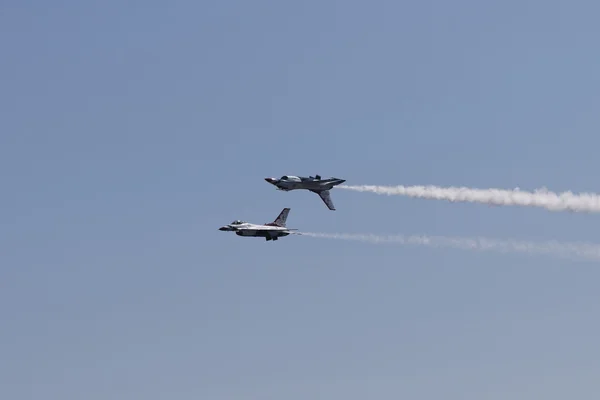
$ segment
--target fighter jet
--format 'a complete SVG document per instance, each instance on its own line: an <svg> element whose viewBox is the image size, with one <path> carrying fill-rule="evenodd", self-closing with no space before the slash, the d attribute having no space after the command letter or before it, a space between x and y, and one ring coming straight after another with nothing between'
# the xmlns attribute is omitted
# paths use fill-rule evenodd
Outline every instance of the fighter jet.
<svg viewBox="0 0 600 400"><path fill-rule="evenodd" d="M286 175L279 179L273 178L265 178L266 181L276 186L278 190L288 191L298 189L305 189L317 194L318 194L323 201L330 210L336 210L331 199L329 189L346 181L343 179L333 178L322 179L320 175L305 177Z"/></svg>
<svg viewBox="0 0 600 400"><path fill-rule="evenodd" d="M290 208L284 208L273 222L260 225L250 223L239 220L236 220L229 224L219 228L220 231L234 231L238 236L257 237L264 237L268 241L272 240L276 241L279 237L283 237L292 234L298 234L300 233L290 232L298 229L290 229L286 227L286 220L290 210Z"/></svg>

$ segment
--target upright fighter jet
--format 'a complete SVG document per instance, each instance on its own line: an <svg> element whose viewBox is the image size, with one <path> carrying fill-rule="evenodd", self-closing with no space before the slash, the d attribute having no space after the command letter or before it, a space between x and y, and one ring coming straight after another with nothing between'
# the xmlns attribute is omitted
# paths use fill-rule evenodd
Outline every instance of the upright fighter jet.
<svg viewBox="0 0 600 400"><path fill-rule="evenodd" d="M238 236L255 237L264 237L268 241L272 240L276 241L279 237L283 237L292 234L300 234L293 231L297 229L290 229L286 227L286 220L290 210L290 208L284 208L279 215L273 222L260 225L250 223L239 220L236 220L229 224L219 228L220 231L234 231Z"/></svg>
<svg viewBox="0 0 600 400"><path fill-rule="evenodd" d="M331 199L329 190L335 186L345 182L347 180L336 178L330 178L322 179L320 175L305 177L287 175L283 175L280 179L272 178L265 178L266 181L276 186L278 190L288 191L298 189L305 189L317 194L318 194L323 201L330 210L336 210Z"/></svg>

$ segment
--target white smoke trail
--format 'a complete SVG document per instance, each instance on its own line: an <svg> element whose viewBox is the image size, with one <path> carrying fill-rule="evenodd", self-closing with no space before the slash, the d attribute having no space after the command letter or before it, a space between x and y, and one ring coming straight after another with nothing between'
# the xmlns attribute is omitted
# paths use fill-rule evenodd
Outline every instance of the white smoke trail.
<svg viewBox="0 0 600 400"><path fill-rule="evenodd" d="M402 245L414 245L440 248L441 247L480 251L494 251L504 253L524 253L534 255L545 255L572 259L582 258L600 261L600 245L588 243L563 243L555 241L543 242L535 242L481 238L454 237L417 235L410 236L398 235L391 235L387 236L370 234L321 233L302 232L300 235L318 238L345 240L373 243L394 243Z"/></svg>
<svg viewBox="0 0 600 400"><path fill-rule="evenodd" d="M591 193L575 194L571 192L556 193L543 189L538 189L533 192L522 191L517 188L513 190L493 189L478 189L462 187L414 186L385 186L363 185L358 186L340 185L338 188L362 192L370 192L378 194L407 196L417 198L444 200L452 202L463 202L482 203L492 205L511 205L516 206L539 207L552 211L595 212L600 212L600 195Z"/></svg>

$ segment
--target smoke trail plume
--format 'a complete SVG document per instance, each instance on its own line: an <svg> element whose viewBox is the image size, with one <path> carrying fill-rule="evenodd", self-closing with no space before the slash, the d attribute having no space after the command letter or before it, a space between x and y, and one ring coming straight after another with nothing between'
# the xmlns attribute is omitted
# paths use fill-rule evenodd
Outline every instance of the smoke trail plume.
<svg viewBox="0 0 600 400"><path fill-rule="evenodd" d="M403 245L413 245L440 248L453 248L465 250L486 251L494 251L504 253L524 253L532 255L545 255L572 259L581 258L600 261L600 245L587 243L563 243L555 241L543 242L535 242L481 238L454 237L417 235L410 236L398 235L385 236L370 234L321 233L302 232L301 235L317 238L335 239L373 243L393 243Z"/></svg>
<svg viewBox="0 0 600 400"><path fill-rule="evenodd" d="M443 200L454 202L465 202L480 203L492 205L506 205L544 208L551 211L600 212L600 195L591 193L575 194L571 192L556 193L543 189L538 189L533 192L522 191L517 188L513 190L493 189L478 189L462 187L414 186L384 186L362 185L358 186L340 185L338 188L362 192L370 192L378 194L406 196L416 198Z"/></svg>

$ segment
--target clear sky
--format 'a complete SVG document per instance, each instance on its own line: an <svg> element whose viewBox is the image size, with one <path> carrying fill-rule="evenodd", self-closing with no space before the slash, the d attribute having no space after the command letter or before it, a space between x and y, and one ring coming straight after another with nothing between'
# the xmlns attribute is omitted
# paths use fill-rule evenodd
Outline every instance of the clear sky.
<svg viewBox="0 0 600 400"><path fill-rule="evenodd" d="M283 174L337 176L353 184L424 184L600 192L600 53L598 49L600 4L596 1L330 1L58 1L54 2L6 0L0 7L0 183L0 398L13 400L188 399L422 399L426 400L591 399L600 395L599 266L591 261L349 242L290 236L273 243L216 230L235 219L270 223L284 207L291 207L287 226L313 232L452 235L528 240L600 241L600 216L589 214L553 213L541 209L459 204L332 190L337 211L329 211L312 192L279 192L262 179Z"/></svg>

